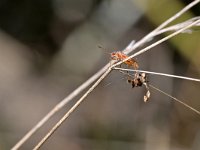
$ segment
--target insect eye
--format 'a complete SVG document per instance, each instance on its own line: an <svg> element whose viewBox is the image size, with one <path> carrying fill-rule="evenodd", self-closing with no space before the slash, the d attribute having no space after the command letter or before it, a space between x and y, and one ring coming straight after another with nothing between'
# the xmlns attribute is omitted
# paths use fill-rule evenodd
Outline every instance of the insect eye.
<svg viewBox="0 0 200 150"><path fill-rule="evenodd" d="M111 58L113 59L117 59L117 57L115 53L111 53Z"/></svg>

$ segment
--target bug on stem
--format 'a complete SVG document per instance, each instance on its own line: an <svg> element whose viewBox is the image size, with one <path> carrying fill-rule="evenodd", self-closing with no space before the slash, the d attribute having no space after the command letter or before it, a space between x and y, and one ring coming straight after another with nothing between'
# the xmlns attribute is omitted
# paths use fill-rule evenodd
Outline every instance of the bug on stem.
<svg viewBox="0 0 200 150"><path fill-rule="evenodd" d="M111 55L111 59L114 60L122 61L128 58L128 55L127 55L120 51L115 51L117 52L112 52ZM134 69L138 69L139 67L139 66L136 60L134 59L129 59L124 62L124 63L130 67L131 65Z"/></svg>
<svg viewBox="0 0 200 150"><path fill-rule="evenodd" d="M128 55L125 54L121 51L114 51L116 52L109 53L111 57L112 60L122 61L128 58ZM132 58L127 60L123 63L129 66L130 68L132 66L136 71L139 67L139 66L136 60ZM98 47L106 51L107 51L105 48L99 45L98 46Z"/></svg>

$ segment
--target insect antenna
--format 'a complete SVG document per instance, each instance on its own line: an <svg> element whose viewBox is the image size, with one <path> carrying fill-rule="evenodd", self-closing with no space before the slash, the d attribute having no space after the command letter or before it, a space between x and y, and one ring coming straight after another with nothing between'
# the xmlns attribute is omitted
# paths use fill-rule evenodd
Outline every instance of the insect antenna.
<svg viewBox="0 0 200 150"><path fill-rule="evenodd" d="M177 102L181 104L186 107L195 112L199 115L200 115L200 111L197 110L189 105L178 99L163 91L150 84L149 83L149 87L150 87L155 90L171 98Z"/></svg>
<svg viewBox="0 0 200 150"><path fill-rule="evenodd" d="M102 50L103 50L103 52L110 55L110 54L107 49L100 45L97 45L98 48Z"/></svg>

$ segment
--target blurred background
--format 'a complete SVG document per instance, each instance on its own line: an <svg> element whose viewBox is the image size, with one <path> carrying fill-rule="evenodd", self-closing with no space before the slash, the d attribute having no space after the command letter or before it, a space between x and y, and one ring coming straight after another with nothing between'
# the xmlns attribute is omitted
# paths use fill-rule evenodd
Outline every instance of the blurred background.
<svg viewBox="0 0 200 150"><path fill-rule="evenodd" d="M91 76L106 64L110 59L109 55L97 47L98 44L108 49L108 53L125 48L131 41L140 39L193 0L108 0L2 0L0 4L0 150L10 149L17 142L58 103ZM200 149L200 116L160 93L151 89L151 97L148 103L142 102L145 91L144 87L132 89L130 84L123 80L124 76L117 71L113 71L95 90L86 100L55 133L42 148L50 150L58 149L89 150L119 150L123 149L158 150L195 150ZM200 50L200 30L194 30L192 34L182 34L168 41L137 57L141 69L146 70L200 78ZM200 111L200 83L150 75L148 77L151 84L189 104ZM21 147L21 149L31 149L63 114L74 104L77 98L75 98L48 122ZM200 15L200 5L196 5L179 19L175 23ZM163 35L155 38L152 42L166 36Z"/></svg>

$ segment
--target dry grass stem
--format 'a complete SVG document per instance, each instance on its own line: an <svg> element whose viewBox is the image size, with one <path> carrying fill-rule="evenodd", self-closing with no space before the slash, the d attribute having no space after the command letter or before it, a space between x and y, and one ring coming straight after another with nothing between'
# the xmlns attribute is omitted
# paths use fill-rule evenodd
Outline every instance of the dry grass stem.
<svg viewBox="0 0 200 150"><path fill-rule="evenodd" d="M111 68L109 68L95 83L90 87L92 88L88 88L90 89L77 101L70 109L56 124L45 136L35 147L34 150L36 150L40 148L44 143L58 128L69 116L81 103L99 84L111 71Z"/></svg>
<svg viewBox="0 0 200 150"><path fill-rule="evenodd" d="M107 70L110 65L111 64L108 64L105 66L90 78L87 80L81 85L70 94L64 99L55 106L46 116L42 118L43 119L39 121L28 133L21 139L20 140L12 149L12 150L16 150L22 146L38 129L42 127L41 126L45 123L58 111L62 108L71 100L79 94L85 89L92 83L96 80Z"/></svg>
<svg viewBox="0 0 200 150"><path fill-rule="evenodd" d="M155 33L155 35L159 35L170 31L176 31L192 23L193 22L198 21L196 20L200 20L200 19L199 15L198 17L193 17L195 18L190 19L178 24L170 26L160 30L159 31ZM192 33L192 30L189 29L182 32L183 33ZM200 26L200 23L198 23L193 26Z"/></svg>
<svg viewBox="0 0 200 150"><path fill-rule="evenodd" d="M158 88L157 88L154 86L150 84L149 85L150 87L157 91L158 91L163 94L171 98L177 102L188 108L193 111L199 115L200 115L200 111L197 110L189 105L178 99L163 91Z"/></svg>
<svg viewBox="0 0 200 150"><path fill-rule="evenodd" d="M141 46L145 43L146 43L155 37L157 32L158 32L165 27L170 23L179 17L191 8L200 2L200 0L195 0L189 4L182 9L173 16L168 19L160 25L155 29L148 34L146 36L136 43L135 44L131 49L127 49L123 51L126 54L128 54L137 48Z"/></svg>
<svg viewBox="0 0 200 150"><path fill-rule="evenodd" d="M112 67L116 67L116 66L120 65L126 61L143 53L158 45L167 40L173 37L186 30L194 26L195 26L195 25L200 23L200 20L196 20L196 21L191 23L191 24L188 25L183 28L180 29L169 35L164 38L163 38L160 40L152 44L137 52L125 59L121 61L120 61L112 66Z"/></svg>
<svg viewBox="0 0 200 150"><path fill-rule="evenodd" d="M155 72L148 71L142 70L138 70L128 69L115 67L115 68L112 69L117 70L125 71L134 72L143 72L144 73L156 75L165 76L169 77L182 79L187 80L193 81L200 82L200 79L188 77L175 75L163 73Z"/></svg>
<svg viewBox="0 0 200 150"><path fill-rule="evenodd" d="M199 111L191 106L180 100L174 97L158 88L157 88L151 84L148 83L148 86L161 93L171 98L177 102L183 105L193 111L199 115L200 115L200 111ZM118 68L120 69L116 69L120 71L120 73L121 73L128 76L132 78L134 78L134 76L126 72L123 71L130 71L127 69L122 69ZM146 72L147 71L133 70L139 72L150 73L148 71Z"/></svg>

